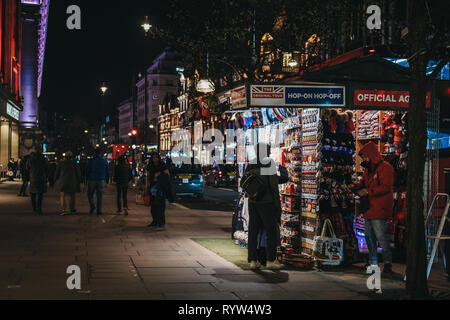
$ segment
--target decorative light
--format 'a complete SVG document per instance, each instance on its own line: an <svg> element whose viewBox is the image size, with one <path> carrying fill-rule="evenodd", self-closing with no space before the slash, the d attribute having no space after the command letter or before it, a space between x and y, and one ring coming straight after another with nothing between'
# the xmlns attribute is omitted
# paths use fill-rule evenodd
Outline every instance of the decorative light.
<svg viewBox="0 0 450 320"><path fill-rule="evenodd" d="M298 62L294 59L291 59L288 63L289 67L294 68L298 66Z"/></svg>
<svg viewBox="0 0 450 320"><path fill-rule="evenodd" d="M209 79L201 79L197 85L196 89L198 92L205 93L210 93L215 91L215 86L213 82Z"/></svg>
<svg viewBox="0 0 450 320"><path fill-rule="evenodd" d="M144 24L141 25L144 30L146 35L147 35L150 30L152 27L152 25L150 25L148 15L147 17L146 15Z"/></svg>

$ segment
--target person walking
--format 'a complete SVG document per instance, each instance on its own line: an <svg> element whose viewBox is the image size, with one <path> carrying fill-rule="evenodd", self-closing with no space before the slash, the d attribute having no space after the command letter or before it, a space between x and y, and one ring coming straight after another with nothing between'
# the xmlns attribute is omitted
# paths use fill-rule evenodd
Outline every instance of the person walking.
<svg viewBox="0 0 450 320"><path fill-rule="evenodd" d="M49 164L49 170L48 179L50 187L51 188L55 187L54 186L55 180L56 182L55 175L58 164L57 165L56 161L51 161Z"/></svg>
<svg viewBox="0 0 450 320"><path fill-rule="evenodd" d="M18 195L19 197L21 196L26 197L27 195L26 191L27 191L28 186L30 178L30 174L28 169L27 168L27 161L28 161L30 157L28 155L24 157L23 157L21 161L20 162L20 170L22 179L22 183L23 182Z"/></svg>
<svg viewBox="0 0 450 320"><path fill-rule="evenodd" d="M148 167L149 191L151 199L150 203L151 207L152 223L147 226L152 227L164 228L165 224L165 214L166 198L171 195L170 188L170 175L169 170L157 152L153 152L151 155L151 160Z"/></svg>
<svg viewBox="0 0 450 320"><path fill-rule="evenodd" d="M108 184L112 184L114 182L114 178L115 174L116 164L114 160L109 162L109 170L110 174L108 182Z"/></svg>
<svg viewBox="0 0 450 320"><path fill-rule="evenodd" d="M100 149L96 149L94 157L89 161L86 170L86 174L88 185L88 198L90 205L90 214L93 214L97 208L97 215L102 215L102 208L103 196L104 190L109 179L109 168L107 160L103 158L102 154ZM95 192L97 200L97 207L95 205L93 197Z"/></svg>
<svg viewBox="0 0 450 320"><path fill-rule="evenodd" d="M15 159L10 159L8 163L8 168L9 174L8 172L9 177L9 181L14 181L15 177L16 179L16 174L17 170L15 161L13 160Z"/></svg>
<svg viewBox="0 0 450 320"><path fill-rule="evenodd" d="M76 206L76 194L82 190L80 189L81 175L80 170L78 166L75 162L72 152L68 151L65 155L65 159L59 163L55 173L55 181L56 191L60 192L61 216L68 215L69 209L71 214L77 213Z"/></svg>
<svg viewBox="0 0 450 320"><path fill-rule="evenodd" d="M129 165L125 156L121 156L118 160L118 164L115 166L114 175L114 179L113 179L116 184L117 192L117 208L118 208L117 212L119 215L122 211L122 199L123 203L124 212L125 216L128 216L128 203L127 198L129 183L133 178L131 169Z"/></svg>
<svg viewBox="0 0 450 320"><path fill-rule="evenodd" d="M175 167L170 157L168 157L165 162L168 169L171 177L174 177L175 175Z"/></svg>
<svg viewBox="0 0 450 320"><path fill-rule="evenodd" d="M41 152L33 152L31 156L27 163L27 169L30 175L30 189L33 211L38 213L39 215L43 215L42 208L43 199L43 195L47 192L47 184L48 166L47 162L43 156Z"/></svg>
<svg viewBox="0 0 450 320"><path fill-rule="evenodd" d="M282 269L284 265L278 262L276 258L277 246L280 241L279 236L277 236L282 212L278 186L280 182L277 172L277 168L273 160L270 159L270 146L264 143L260 143L255 146L256 158L251 161L247 168L244 176L254 175L261 183L260 189L264 190L258 199L249 198L249 224L248 247L248 260L251 269L258 269L262 266L258 261L258 234L264 229L266 236L266 251L267 269L276 270Z"/></svg>
<svg viewBox="0 0 450 320"><path fill-rule="evenodd" d="M354 186L360 189L357 193L362 197L368 196L370 207L364 214L365 224L365 235L369 253L369 265L378 265L377 248L377 240L382 247L384 264L383 273L392 273L392 254L387 233L387 220L392 219L394 202L393 196L394 190L394 169L391 164L383 160L376 144L369 142L361 150L359 154L363 161L360 165L365 168L362 181Z"/></svg>
<svg viewBox="0 0 450 320"><path fill-rule="evenodd" d="M87 163L86 159L82 158L79 165L81 174L81 183L84 185L86 185L86 173Z"/></svg>

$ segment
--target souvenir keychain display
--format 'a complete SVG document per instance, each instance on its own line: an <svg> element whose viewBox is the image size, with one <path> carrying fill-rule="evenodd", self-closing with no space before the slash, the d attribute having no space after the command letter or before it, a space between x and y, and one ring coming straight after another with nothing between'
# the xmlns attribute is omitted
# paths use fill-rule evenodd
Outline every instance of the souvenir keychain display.
<svg viewBox="0 0 450 320"><path fill-rule="evenodd" d="M320 109L303 109L302 120L303 130L302 135L303 139L302 156L302 174L301 221L301 226L302 254L312 255L314 238L316 234L319 215L319 204L318 183L320 163L320 152L321 144L318 142L321 140L320 133L320 128L321 124L320 117Z"/></svg>
<svg viewBox="0 0 450 320"><path fill-rule="evenodd" d="M302 114L300 109L297 116L292 118L287 121L285 143L285 147L283 148L282 165L284 164L288 171L289 177L289 182L280 188L280 197L282 206L281 231L282 244L280 253L284 264L292 266L297 268L308 269L312 268L314 260L311 256L302 254L302 225L301 212L302 190L301 186L302 180L302 142L303 138L302 131Z"/></svg>
<svg viewBox="0 0 450 320"><path fill-rule="evenodd" d="M295 253L299 251L299 229L300 218L301 174L301 135L302 129L299 115L288 120L286 124L286 134L282 153L283 163L287 170L289 175L289 182L280 187L280 196L282 212L280 232L282 240L282 250L292 249Z"/></svg>

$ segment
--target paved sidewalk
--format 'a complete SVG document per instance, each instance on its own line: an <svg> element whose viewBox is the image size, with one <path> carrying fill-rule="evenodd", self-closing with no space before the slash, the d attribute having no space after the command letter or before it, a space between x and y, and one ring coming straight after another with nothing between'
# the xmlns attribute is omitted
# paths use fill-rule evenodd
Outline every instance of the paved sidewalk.
<svg viewBox="0 0 450 320"><path fill-rule="evenodd" d="M44 217L38 217L31 212L30 198L20 198L16 196L20 184L7 182L0 185L0 299L86 299L223 300L269 299L274 300L319 299L372 299L377 297L369 293L366 287L366 276L361 267L349 270L320 272L283 271L279 273L244 271L190 240L197 237L229 238L232 213L191 210L175 205L168 205L166 231L153 231L145 226L151 221L148 208L136 206L134 201L130 201L130 217L116 216L114 190L112 185L106 189L104 217L89 216L86 195L77 195L79 215L62 217L58 215L58 201L55 193L47 194L44 203ZM73 294L66 287L66 268L71 265L79 265L82 271L82 290ZM404 286L399 274L392 278L382 278L383 291L395 297ZM129 199L134 199L134 193L130 193Z"/></svg>

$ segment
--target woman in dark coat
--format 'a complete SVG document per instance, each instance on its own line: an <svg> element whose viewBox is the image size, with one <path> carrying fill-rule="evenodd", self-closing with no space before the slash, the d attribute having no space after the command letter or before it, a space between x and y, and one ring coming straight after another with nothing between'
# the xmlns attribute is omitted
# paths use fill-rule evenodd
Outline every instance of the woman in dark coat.
<svg viewBox="0 0 450 320"><path fill-rule="evenodd" d="M81 181L81 174L80 169L74 160L71 152L67 152L65 160L61 161L56 170L55 177L55 186L56 191L60 192L60 202L62 211L61 215L67 215L67 207L70 207L70 213L76 213L75 205L76 199L76 193L81 191L80 185Z"/></svg>
<svg viewBox="0 0 450 320"><path fill-rule="evenodd" d="M168 169L166 165L162 160L160 156L157 152L153 152L151 156L152 156L148 169L149 173L148 175L149 183L149 193L151 196L151 214L154 221L147 227L158 227L163 228L165 225L165 210L166 200L169 195L170 189L170 174Z"/></svg>
<svg viewBox="0 0 450 320"><path fill-rule="evenodd" d="M125 216L129 215L128 214L128 208L127 195L129 184L133 177L132 175L132 171L129 165L125 156L121 156L118 161L117 165L114 169L114 174L113 178L117 188L117 205L118 209L117 213L120 214L122 210L122 198L123 200L123 207L125 212Z"/></svg>
<svg viewBox="0 0 450 320"><path fill-rule="evenodd" d="M32 202L33 212L37 212L39 215L43 215L42 210L43 194L47 192L47 182L48 166L47 162L43 156L41 152L34 152L27 163L27 169L29 170L30 178L30 190Z"/></svg>

